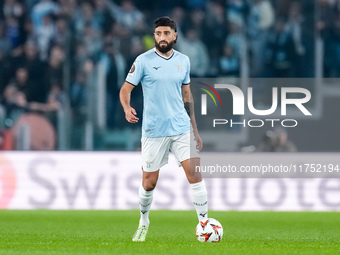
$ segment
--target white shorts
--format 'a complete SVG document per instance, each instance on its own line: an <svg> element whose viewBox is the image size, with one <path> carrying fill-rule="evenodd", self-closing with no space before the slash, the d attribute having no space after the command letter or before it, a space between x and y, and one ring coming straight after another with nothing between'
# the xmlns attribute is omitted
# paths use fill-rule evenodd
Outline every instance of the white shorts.
<svg viewBox="0 0 340 255"><path fill-rule="evenodd" d="M187 132L182 134L173 136L163 137L142 137L141 141L142 145L143 170L147 172L152 172L156 171L166 164L168 163L169 151L173 152L178 161L181 162L190 158L200 158L199 153L198 147L196 141L192 132Z"/></svg>

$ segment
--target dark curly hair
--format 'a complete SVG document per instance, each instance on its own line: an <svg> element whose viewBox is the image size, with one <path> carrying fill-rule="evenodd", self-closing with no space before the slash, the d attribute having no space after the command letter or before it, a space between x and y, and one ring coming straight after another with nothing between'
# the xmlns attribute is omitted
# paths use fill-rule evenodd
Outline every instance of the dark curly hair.
<svg viewBox="0 0 340 255"><path fill-rule="evenodd" d="M166 16L162 16L164 17L161 17L156 20L155 20L154 24L154 28L156 28L160 26L168 26L176 32L177 32L177 27L175 21L170 18Z"/></svg>

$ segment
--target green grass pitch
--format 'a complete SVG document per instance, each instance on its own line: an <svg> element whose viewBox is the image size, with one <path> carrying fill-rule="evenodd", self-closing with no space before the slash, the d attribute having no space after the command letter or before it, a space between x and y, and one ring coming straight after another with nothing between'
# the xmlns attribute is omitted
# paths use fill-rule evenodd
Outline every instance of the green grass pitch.
<svg viewBox="0 0 340 255"><path fill-rule="evenodd" d="M340 214L336 212L242 212L232 211L224 212L210 211L209 216L220 221L224 228L224 236L220 243L201 243L197 241L194 232L197 222L196 213L192 211L151 211L150 216L151 224L145 243L133 243L131 239L137 227L140 212L136 210L126 211L52 211L44 210L22 211L0 210L0 255L25 254L42 254L46 255L55 254L101 254L120 255L131 254L135 255L150 254L239 254L245 255L250 254L309 254L340 254Z"/></svg>

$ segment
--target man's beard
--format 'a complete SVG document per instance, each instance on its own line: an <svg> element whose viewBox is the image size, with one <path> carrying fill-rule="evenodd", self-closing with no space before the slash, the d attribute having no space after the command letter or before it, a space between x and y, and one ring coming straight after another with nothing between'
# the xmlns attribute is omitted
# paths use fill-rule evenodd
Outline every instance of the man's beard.
<svg viewBox="0 0 340 255"><path fill-rule="evenodd" d="M176 41L171 41L170 43L164 42L166 41L160 41L158 44L155 40L155 46L158 51L162 53L166 53L172 49L175 42ZM160 43L166 43L166 46L160 46Z"/></svg>

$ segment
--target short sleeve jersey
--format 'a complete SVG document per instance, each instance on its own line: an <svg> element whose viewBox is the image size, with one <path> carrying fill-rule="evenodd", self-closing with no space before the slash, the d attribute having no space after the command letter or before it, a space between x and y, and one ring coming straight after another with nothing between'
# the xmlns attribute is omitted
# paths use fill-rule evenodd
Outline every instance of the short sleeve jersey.
<svg viewBox="0 0 340 255"><path fill-rule="evenodd" d="M181 86L190 84L190 65L189 58L185 55L175 50L169 58L165 58L157 53L154 48L138 56L132 66L127 76L126 81L136 87L141 81L144 99L143 108L142 136L149 137L161 137L177 135L190 131L190 119L184 107Z"/></svg>

